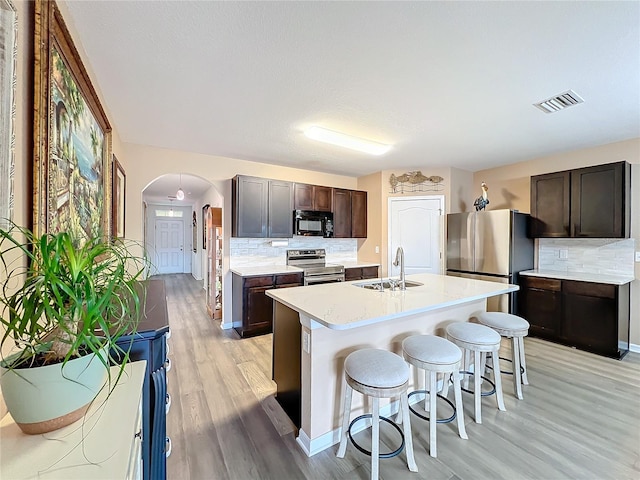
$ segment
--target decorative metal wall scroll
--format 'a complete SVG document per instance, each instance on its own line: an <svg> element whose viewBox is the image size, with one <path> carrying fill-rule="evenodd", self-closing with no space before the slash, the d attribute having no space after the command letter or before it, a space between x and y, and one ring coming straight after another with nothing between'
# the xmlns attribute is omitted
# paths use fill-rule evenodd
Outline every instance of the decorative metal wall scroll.
<svg viewBox="0 0 640 480"><path fill-rule="evenodd" d="M421 171L410 171L398 176L391 174L389 180L391 188L391 193L404 193L427 192L435 192L440 191L444 188L443 181L443 177L437 176L424 176Z"/></svg>

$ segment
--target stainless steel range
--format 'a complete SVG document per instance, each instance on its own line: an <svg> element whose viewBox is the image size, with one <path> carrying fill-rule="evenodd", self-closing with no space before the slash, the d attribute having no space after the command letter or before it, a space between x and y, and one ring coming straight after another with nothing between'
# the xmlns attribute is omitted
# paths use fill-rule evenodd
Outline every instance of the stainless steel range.
<svg viewBox="0 0 640 480"><path fill-rule="evenodd" d="M304 285L310 285L326 283L341 282L345 281L344 265L327 264L325 259L326 255L325 249L297 249L295 250L287 250L287 257L286 261L287 265L302 268L304 277Z"/></svg>

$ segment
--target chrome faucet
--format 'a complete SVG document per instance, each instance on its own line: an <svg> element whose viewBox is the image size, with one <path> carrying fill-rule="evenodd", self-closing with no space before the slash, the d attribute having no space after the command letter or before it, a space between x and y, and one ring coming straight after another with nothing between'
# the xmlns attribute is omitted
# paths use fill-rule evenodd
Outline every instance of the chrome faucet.
<svg viewBox="0 0 640 480"><path fill-rule="evenodd" d="M405 273L404 252L401 246L397 248L395 260L393 263L394 266L400 266L400 279L399 284L400 290L406 290L405 277Z"/></svg>

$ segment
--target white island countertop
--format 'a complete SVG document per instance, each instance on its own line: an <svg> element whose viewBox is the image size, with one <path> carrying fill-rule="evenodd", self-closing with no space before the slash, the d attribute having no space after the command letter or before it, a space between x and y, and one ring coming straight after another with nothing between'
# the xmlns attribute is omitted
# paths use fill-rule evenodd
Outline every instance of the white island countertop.
<svg viewBox="0 0 640 480"><path fill-rule="evenodd" d="M266 294L281 303L330 329L339 330L350 329L419 313L441 309L519 290L517 285L505 284L432 274L407 275L406 279L422 283L421 286L408 287L405 291L387 289L383 292L358 287L353 284L375 282L375 280L367 280L267 290Z"/></svg>
<svg viewBox="0 0 640 480"><path fill-rule="evenodd" d="M536 269L534 270L522 271L518 274L525 276L529 276L551 278L565 280L570 280L588 282L617 285L624 285L633 281L634 280L634 276L617 275L579 272L571 272L540 269Z"/></svg>

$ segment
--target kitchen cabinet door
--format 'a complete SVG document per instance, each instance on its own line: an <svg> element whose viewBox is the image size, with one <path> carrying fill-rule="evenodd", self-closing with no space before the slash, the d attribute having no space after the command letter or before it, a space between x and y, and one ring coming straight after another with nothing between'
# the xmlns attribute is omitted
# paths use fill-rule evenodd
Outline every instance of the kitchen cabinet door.
<svg viewBox="0 0 640 480"><path fill-rule="evenodd" d="M294 185L294 210L313 210L313 185L296 183Z"/></svg>
<svg viewBox="0 0 640 480"><path fill-rule="evenodd" d="M269 180L268 211L268 219L267 238L291 238L293 235L293 184L290 182Z"/></svg>
<svg viewBox="0 0 640 480"><path fill-rule="evenodd" d="M625 238L629 236L630 220L629 213L630 191L630 165L626 162L608 164L574 170L571 173L571 236L576 237L609 238Z"/></svg>
<svg viewBox="0 0 640 480"><path fill-rule="evenodd" d="M317 211L330 212L332 211L333 190L331 187L319 186L314 186L313 198L314 200L313 205L313 209Z"/></svg>
<svg viewBox="0 0 640 480"><path fill-rule="evenodd" d="M551 340L555 340L559 335L561 327L562 311L561 280L520 276L520 289L518 299L518 315L526 319L530 324L530 334Z"/></svg>
<svg viewBox="0 0 640 480"><path fill-rule="evenodd" d="M367 238L367 192L363 191L351 191L351 238Z"/></svg>
<svg viewBox="0 0 640 480"><path fill-rule="evenodd" d="M257 238L262 238L267 237L269 186L269 180L257 177L241 176L235 176L232 182L232 236L236 237ZM289 211L290 218L293 211ZM290 222L292 227L292 218Z"/></svg>
<svg viewBox="0 0 640 480"><path fill-rule="evenodd" d="M332 210L332 188L323 186L296 183L294 187L294 208L297 210L305 210L331 212Z"/></svg>
<svg viewBox="0 0 640 480"><path fill-rule="evenodd" d="M351 236L352 221L351 204L351 191L342 189L333 189L333 203L334 225L334 238L350 238Z"/></svg>
<svg viewBox="0 0 640 480"><path fill-rule="evenodd" d="M570 220L570 171L564 171L555 173L540 175L531 177L531 223L530 234L533 238L548 237L567 237L571 234L569 230Z"/></svg>

